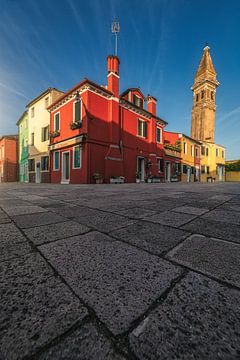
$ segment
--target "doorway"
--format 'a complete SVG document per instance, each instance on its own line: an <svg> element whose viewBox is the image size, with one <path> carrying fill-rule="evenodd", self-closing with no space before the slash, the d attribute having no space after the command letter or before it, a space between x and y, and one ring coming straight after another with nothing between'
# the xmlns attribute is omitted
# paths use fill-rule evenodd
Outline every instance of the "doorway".
<svg viewBox="0 0 240 360"><path fill-rule="evenodd" d="M35 182L37 183L41 183L41 170L40 172L41 167L41 163L39 162L37 162L36 165L36 177Z"/></svg>
<svg viewBox="0 0 240 360"><path fill-rule="evenodd" d="M187 182L191 182L191 167L187 167Z"/></svg>
<svg viewBox="0 0 240 360"><path fill-rule="evenodd" d="M166 162L166 181L169 181L170 183L171 177L171 163L170 162Z"/></svg>
<svg viewBox="0 0 240 360"><path fill-rule="evenodd" d="M70 153L69 151L67 152L63 152L62 155L62 183L69 183L70 179Z"/></svg>
<svg viewBox="0 0 240 360"><path fill-rule="evenodd" d="M145 163L144 158L140 157L138 157L137 164L137 170L139 174L140 181L143 182L145 181Z"/></svg>

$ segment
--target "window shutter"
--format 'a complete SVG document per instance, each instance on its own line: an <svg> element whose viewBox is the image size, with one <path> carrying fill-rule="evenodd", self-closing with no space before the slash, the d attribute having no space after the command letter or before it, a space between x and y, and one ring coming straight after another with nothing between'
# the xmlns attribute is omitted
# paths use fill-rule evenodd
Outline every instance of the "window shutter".
<svg viewBox="0 0 240 360"><path fill-rule="evenodd" d="M140 107L144 108L143 107L143 99L140 99Z"/></svg>
<svg viewBox="0 0 240 360"><path fill-rule="evenodd" d="M79 122L80 120L80 101L77 101L75 104L75 122Z"/></svg>
<svg viewBox="0 0 240 360"><path fill-rule="evenodd" d="M41 128L41 140L43 143L44 139L44 128Z"/></svg>
<svg viewBox="0 0 240 360"><path fill-rule="evenodd" d="M142 121L138 120L138 135L141 136L142 136L141 126L141 122Z"/></svg>
<svg viewBox="0 0 240 360"><path fill-rule="evenodd" d="M147 138L147 122L144 122L144 126L143 130L144 132L143 136L146 138Z"/></svg>
<svg viewBox="0 0 240 360"><path fill-rule="evenodd" d="M49 140L49 136L50 132L49 126L48 124L47 129L46 140Z"/></svg>

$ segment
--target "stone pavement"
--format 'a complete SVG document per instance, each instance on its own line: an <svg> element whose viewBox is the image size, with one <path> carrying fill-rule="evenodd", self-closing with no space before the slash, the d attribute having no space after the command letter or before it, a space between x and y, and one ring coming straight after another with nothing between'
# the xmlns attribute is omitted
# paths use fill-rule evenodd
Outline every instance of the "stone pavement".
<svg viewBox="0 0 240 360"><path fill-rule="evenodd" d="M174 359L240 359L240 184L232 183L196 184L142 184L102 185L0 184L0 360L39 359L124 360L128 359L151 360Z"/></svg>

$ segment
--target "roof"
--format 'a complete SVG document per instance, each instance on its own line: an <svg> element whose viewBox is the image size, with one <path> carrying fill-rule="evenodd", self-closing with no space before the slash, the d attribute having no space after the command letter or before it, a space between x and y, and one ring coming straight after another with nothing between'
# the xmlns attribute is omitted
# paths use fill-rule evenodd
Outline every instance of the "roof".
<svg viewBox="0 0 240 360"><path fill-rule="evenodd" d="M201 142L192 138L189 136L185 134L180 132L166 131L165 132L165 133L182 135L183 136L188 139L198 144L199 145L201 145Z"/></svg>
<svg viewBox="0 0 240 360"><path fill-rule="evenodd" d="M28 107L35 103L36 102L41 98L48 94L49 93L53 90L60 92L62 92L64 95L64 92L59 90L55 88L51 88L51 87L45 90L39 95L27 104L26 107Z"/></svg>
<svg viewBox="0 0 240 360"><path fill-rule="evenodd" d="M145 97L140 89L141 88L130 88L126 89L121 95L120 93L120 97L122 97L129 93L131 91L137 91L141 94L144 99L145 99Z"/></svg>
<svg viewBox="0 0 240 360"><path fill-rule="evenodd" d="M55 106L57 103L61 101L70 94L78 88L88 83L88 84L93 86L97 88L102 90L102 91L107 93L108 94L113 95L113 93L105 88L106 87L101 86L86 78L83 79L83 80L68 91L61 96L47 108L50 109L51 109L51 107Z"/></svg>
<svg viewBox="0 0 240 360"><path fill-rule="evenodd" d="M0 136L0 140L6 139L10 139L17 140L18 139L18 135L14 135L8 134L10 135L4 135Z"/></svg>
<svg viewBox="0 0 240 360"><path fill-rule="evenodd" d="M18 127L20 123L24 117L24 116L28 114L27 110L25 110L20 117L17 122L16 124Z"/></svg>
<svg viewBox="0 0 240 360"><path fill-rule="evenodd" d="M204 52L199 65L197 72L195 77L197 77L207 72L208 71L215 75L216 75L216 72L214 68L210 53L210 47L206 46L204 49Z"/></svg>

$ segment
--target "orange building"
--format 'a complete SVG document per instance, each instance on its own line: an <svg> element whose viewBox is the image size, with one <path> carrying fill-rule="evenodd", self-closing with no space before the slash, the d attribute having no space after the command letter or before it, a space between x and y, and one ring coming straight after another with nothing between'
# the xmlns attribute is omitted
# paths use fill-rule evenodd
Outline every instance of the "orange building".
<svg viewBox="0 0 240 360"><path fill-rule="evenodd" d="M17 157L18 149L18 136L16 135L5 135L0 138L0 182L14 182L18 180L18 173L17 169L18 167L17 163L18 155Z"/></svg>

